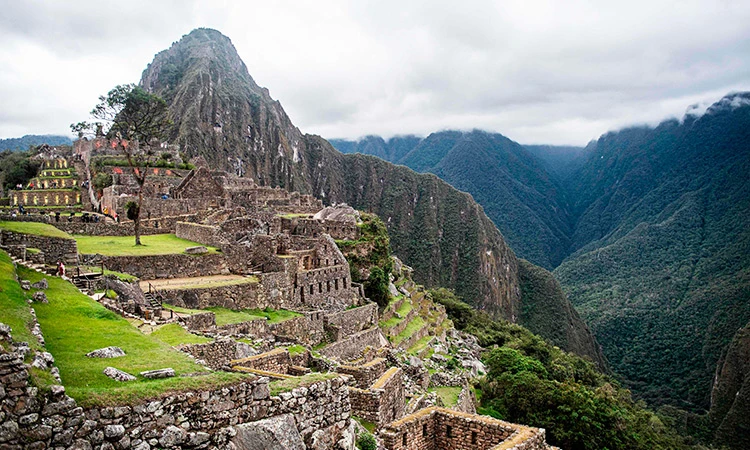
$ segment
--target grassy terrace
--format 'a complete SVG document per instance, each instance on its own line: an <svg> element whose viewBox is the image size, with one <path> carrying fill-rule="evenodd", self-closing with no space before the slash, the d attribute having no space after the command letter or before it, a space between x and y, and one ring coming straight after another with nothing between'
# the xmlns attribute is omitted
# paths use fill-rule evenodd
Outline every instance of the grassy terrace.
<svg viewBox="0 0 750 450"><path fill-rule="evenodd" d="M451 387L441 386L439 387L428 388L428 392L435 392L442 401L444 406L449 408L455 406L458 402L458 397L462 389L461 387Z"/></svg>
<svg viewBox="0 0 750 450"><path fill-rule="evenodd" d="M203 244L176 237L175 234L141 235L142 246L134 246L134 236L93 236L75 235L80 254L100 254L106 256L145 256L184 253L185 248ZM207 246L208 253L212 254L218 252L217 248Z"/></svg>
<svg viewBox="0 0 750 450"><path fill-rule="evenodd" d="M172 346L177 346L183 344L199 344L211 342L212 340L208 338L190 333L177 323L173 323L157 327L150 335Z"/></svg>
<svg viewBox="0 0 750 450"><path fill-rule="evenodd" d="M413 308L411 299L405 298L401 305L396 311L399 316L395 315L389 319L385 321L381 321L379 324L381 328L386 329L392 328L403 321L405 317L409 314ZM392 299L392 303L404 297L400 296L393 300Z"/></svg>
<svg viewBox="0 0 750 450"><path fill-rule="evenodd" d="M218 386L238 381L247 375L222 372L186 377L180 375L200 373L204 369L187 356L153 335L144 335L127 321L79 292L73 285L55 277L47 277L50 287L46 292L49 299L49 304L35 304L34 307L46 341L46 349L54 356L68 394L77 400L81 406L122 403L131 404L138 401L159 396L167 392L173 392ZM128 356L114 359L89 359L84 355L93 350L112 345L120 346ZM170 367L177 371L178 377L158 380L146 380L137 374L142 371L163 368ZM135 382L119 383L103 375L102 371L108 365L138 376ZM42 278L42 274L19 267L19 275L34 282ZM7 314L4 307L1 314Z"/></svg>
<svg viewBox="0 0 750 450"><path fill-rule="evenodd" d="M0 229L2 229L14 232L48 237L67 238L72 238L72 236L67 233L60 230L51 225L44 223L12 221L0 221Z"/></svg>
<svg viewBox="0 0 750 450"><path fill-rule="evenodd" d="M24 292L16 281L14 267L8 254L4 252L0 251L0 322L10 326L12 331L12 336L15 341L24 342L29 342L31 349L39 349L40 347L36 338L31 334L29 324L32 319L29 306L26 300L26 296Z"/></svg>
<svg viewBox="0 0 750 450"><path fill-rule="evenodd" d="M148 289L148 283L158 290L173 290L196 289L208 288L255 283L259 282L258 277L252 276L228 275L217 275L215 276L210 276L186 278L161 279L153 280L149 280L141 282L141 287L144 291Z"/></svg>
<svg viewBox="0 0 750 450"><path fill-rule="evenodd" d="M392 340L392 344L397 346L403 341L425 326L426 322L422 317L416 316L406 327L402 332L395 336Z"/></svg>
<svg viewBox="0 0 750 450"><path fill-rule="evenodd" d="M209 312L213 312L216 317L216 324L219 326L238 323L255 320L262 320L267 319L269 324L279 323L302 315L290 310L252 309L247 309L238 311L220 307L212 307L201 310L184 308L172 305L164 304L164 308L172 310L177 313L190 314L195 314Z"/></svg>

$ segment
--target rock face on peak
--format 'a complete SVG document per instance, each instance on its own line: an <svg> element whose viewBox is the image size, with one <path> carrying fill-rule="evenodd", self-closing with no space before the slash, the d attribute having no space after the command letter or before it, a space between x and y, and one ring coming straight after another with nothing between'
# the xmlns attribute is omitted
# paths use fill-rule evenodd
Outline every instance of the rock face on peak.
<svg viewBox="0 0 750 450"><path fill-rule="evenodd" d="M452 287L469 302L514 321L518 318L520 294L515 256L481 208L468 194L461 193L433 175L422 175L375 158L361 155L342 155L321 137L302 134L291 122L278 101L273 100L266 89L259 87L253 80L229 39L214 29L197 29L186 35L168 49L157 54L142 75L141 86L167 100L175 125L170 141L179 144L188 157L204 157L211 167L250 177L261 185L278 186L314 195L329 203L346 203L357 209L374 212L381 216L388 226L394 249L415 271L415 277L420 283Z"/></svg>

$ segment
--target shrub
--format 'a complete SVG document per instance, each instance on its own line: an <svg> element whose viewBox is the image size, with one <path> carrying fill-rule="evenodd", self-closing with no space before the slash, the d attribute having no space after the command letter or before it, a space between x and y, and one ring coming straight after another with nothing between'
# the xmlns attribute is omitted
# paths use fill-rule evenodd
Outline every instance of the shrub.
<svg viewBox="0 0 750 450"><path fill-rule="evenodd" d="M368 432L364 432L358 436L356 443L358 450L377 450L377 446L376 441L373 435Z"/></svg>

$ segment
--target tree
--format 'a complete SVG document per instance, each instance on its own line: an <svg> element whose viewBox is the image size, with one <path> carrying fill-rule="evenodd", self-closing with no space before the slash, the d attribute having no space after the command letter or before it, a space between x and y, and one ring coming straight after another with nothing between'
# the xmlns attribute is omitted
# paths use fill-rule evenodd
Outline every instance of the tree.
<svg viewBox="0 0 750 450"><path fill-rule="evenodd" d="M115 137L121 138L119 145L127 160L138 186L137 204L128 209L128 216L134 221L135 245L140 245L140 213L143 200L143 190L149 170L145 170L157 160L153 144L164 139L172 124L166 102L159 96L149 93L139 86L132 84L115 86L106 96L99 96L99 102L89 114L97 122L81 122L71 125L71 130L81 136L100 130L110 138Z"/></svg>

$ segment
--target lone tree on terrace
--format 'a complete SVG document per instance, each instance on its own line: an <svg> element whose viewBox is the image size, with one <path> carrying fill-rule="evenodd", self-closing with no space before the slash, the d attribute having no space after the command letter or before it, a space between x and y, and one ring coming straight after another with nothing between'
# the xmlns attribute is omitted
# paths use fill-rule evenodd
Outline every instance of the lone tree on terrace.
<svg viewBox="0 0 750 450"><path fill-rule="evenodd" d="M155 150L151 145L165 138L172 124L166 103L161 97L150 93L135 84L117 85L104 96L99 96L99 102L89 114L96 121L71 124L71 130L79 135L92 134L99 126L109 139L115 137L125 140L118 144L126 158L138 186L137 202L129 202L127 206L127 217L134 221L135 245L142 245L140 241L140 211L143 200L143 190L148 174L148 169L157 159Z"/></svg>

